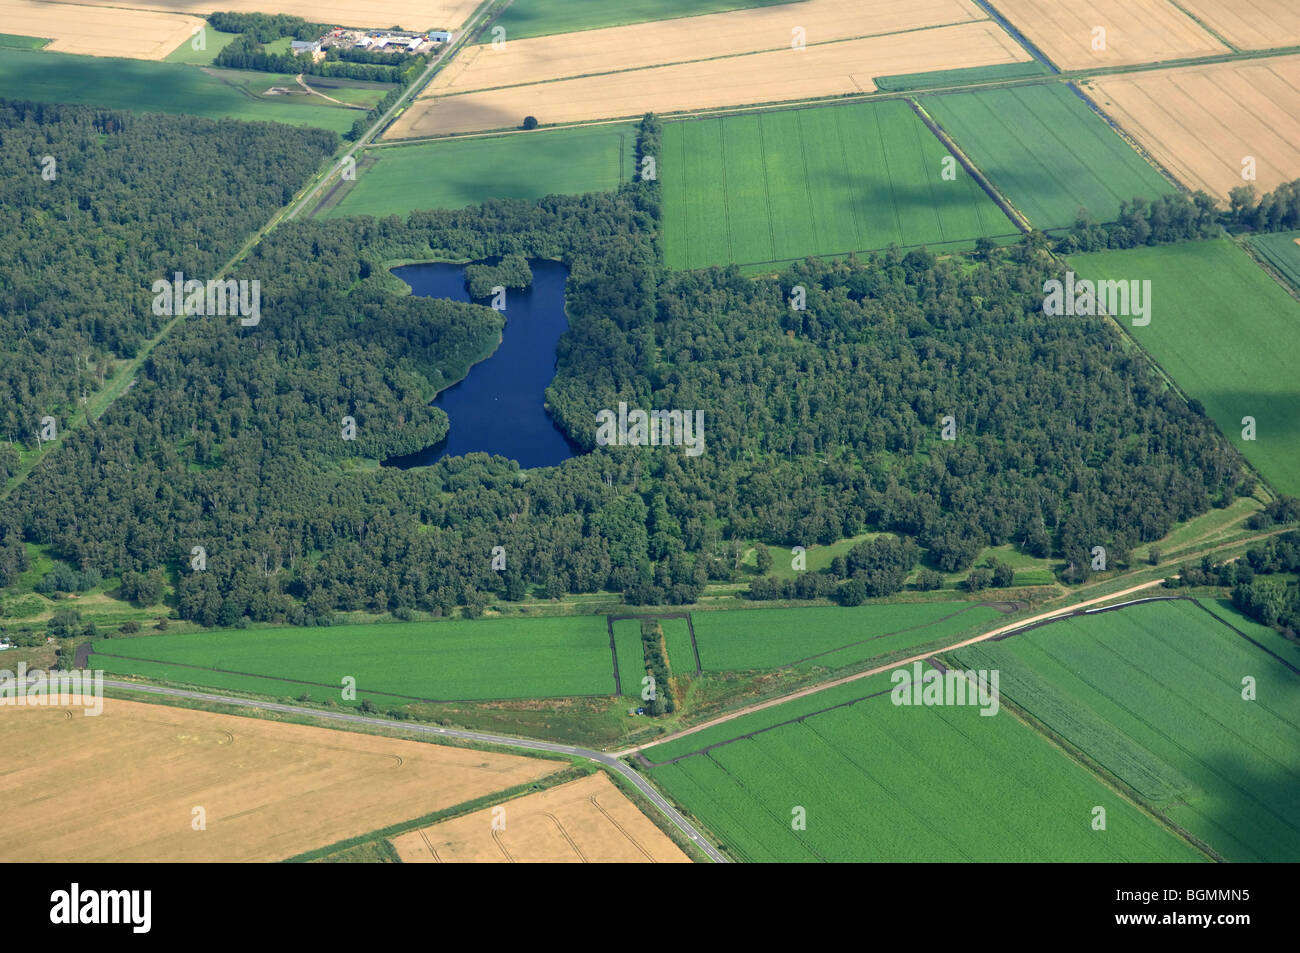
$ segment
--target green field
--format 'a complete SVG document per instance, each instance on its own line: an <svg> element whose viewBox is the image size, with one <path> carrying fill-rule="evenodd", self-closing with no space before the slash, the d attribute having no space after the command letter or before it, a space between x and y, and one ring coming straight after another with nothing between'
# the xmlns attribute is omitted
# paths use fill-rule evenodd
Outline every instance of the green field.
<svg viewBox="0 0 1300 953"><path fill-rule="evenodd" d="M1079 207L1087 208L1095 222L1116 220L1120 202L1139 195L1150 198L1177 191L1066 84L1055 83L922 97L920 103L1003 195L1039 229L1068 227L1076 220Z"/></svg>
<svg viewBox="0 0 1300 953"><path fill-rule="evenodd" d="M789 3L793 0L620 0L616 3L605 0L515 0L495 22L506 29L506 40L572 32L644 22L665 20L711 13Z"/></svg>
<svg viewBox="0 0 1300 953"><path fill-rule="evenodd" d="M142 112L160 112L255 121L274 121L297 125L310 125L345 133L363 112L332 105L315 96L263 97L252 94L274 84L272 75L230 70L217 71L225 80L188 64L0 49L0 88L7 98L89 105Z"/></svg>
<svg viewBox="0 0 1300 953"><path fill-rule="evenodd" d="M0 48L11 49L36 50L41 49L51 41L47 38L34 37L4 33L0 33Z"/></svg>
<svg viewBox="0 0 1300 953"><path fill-rule="evenodd" d="M1048 68L1035 59L1023 62L905 74L899 74L875 77L874 82L882 91L902 91L940 87L965 85L1049 74Z"/></svg>
<svg viewBox="0 0 1300 953"><path fill-rule="evenodd" d="M636 127L628 123L556 130L539 130L517 135L453 140L367 150L367 161L359 168L356 181L337 204L323 214L329 217L365 214L381 216L432 208L457 208L495 198L537 199L549 194L576 194L614 189L631 177L635 160Z"/></svg>
<svg viewBox="0 0 1300 953"><path fill-rule="evenodd" d="M642 690L642 680L647 672L641 634L641 624L639 620L618 620L613 623L614 638L622 695L631 698L639 698Z"/></svg>
<svg viewBox="0 0 1300 953"><path fill-rule="evenodd" d="M663 242L666 261L673 268L697 268L730 263L751 264L882 248L896 242L900 246L969 244L975 237L1014 234L1016 228L958 164L952 181L943 180L943 160L949 153L904 102L885 101L665 123L659 175L664 189Z"/></svg>
<svg viewBox="0 0 1300 953"><path fill-rule="evenodd" d="M219 52L236 39L241 34L221 32L207 26L204 34L205 50L193 50L193 37L188 38L164 58L166 62L186 63L200 65L210 65Z"/></svg>
<svg viewBox="0 0 1300 953"><path fill-rule="evenodd" d="M1300 784L1300 671L1241 637L1215 617L1238 615L1220 605L1213 616L1188 599L1147 603L1060 621L1002 641L969 647L958 652L962 666L1000 669L1003 694L1130 787L1173 822L1230 861L1300 861L1300 818L1294 813ZM1242 700L1244 676L1256 679L1256 700Z"/></svg>
<svg viewBox="0 0 1300 953"><path fill-rule="evenodd" d="M1296 290L1300 290L1300 247L1297 243L1300 239L1300 231L1281 233L1250 236L1247 241L1259 256L1275 268Z"/></svg>
<svg viewBox="0 0 1300 953"><path fill-rule="evenodd" d="M772 708L644 752L658 767L649 768L651 778L705 825L735 858L750 861L1110 861L1195 861L1203 858L1193 849L1005 711L985 718L976 707L907 707L891 705L889 673L882 674ZM1106 809L1106 831L1092 830L1092 812L1097 805ZM793 829L794 808L806 810L806 830Z"/></svg>
<svg viewBox="0 0 1300 953"><path fill-rule="evenodd" d="M1081 276L1093 279L1151 279L1153 307L1149 326L1133 327L1128 319L1120 325L1146 349L1190 398L1198 399L1226 437L1279 492L1300 495L1300 375L1296 372L1295 343L1300 332L1300 304L1228 239L1071 256L1071 267ZM1256 418L1256 440L1242 440L1243 417Z"/></svg>
<svg viewBox="0 0 1300 953"><path fill-rule="evenodd" d="M351 625L334 627L231 630L96 641L90 665L114 674L139 674L169 681L277 695L296 695L306 690L315 700L339 699L342 677L355 677L359 700L373 696L401 697L401 701L555 697L613 694L613 669L604 616Z"/></svg>
<svg viewBox="0 0 1300 953"><path fill-rule="evenodd" d="M675 676L691 675L696 672L696 660L687 620L683 619L661 619L660 623L664 636L665 649L671 674Z"/></svg>
<svg viewBox="0 0 1300 953"><path fill-rule="evenodd" d="M996 610L968 602L932 602L841 607L780 608L693 613L693 621L703 671L732 671L792 666L838 668L949 637L992 621L1000 615Z"/></svg>

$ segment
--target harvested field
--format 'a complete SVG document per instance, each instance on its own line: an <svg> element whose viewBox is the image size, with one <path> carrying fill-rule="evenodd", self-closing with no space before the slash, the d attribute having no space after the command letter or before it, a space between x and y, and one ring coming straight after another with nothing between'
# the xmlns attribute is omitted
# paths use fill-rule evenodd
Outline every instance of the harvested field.
<svg viewBox="0 0 1300 953"><path fill-rule="evenodd" d="M787 49L568 80L422 99L411 105L386 134L386 139L515 127L530 113L544 123L636 116L648 111L661 113L869 92L876 90L873 77L943 68L962 68L1024 61L1024 51L994 23L983 21L934 29L812 46L801 52Z"/></svg>
<svg viewBox="0 0 1300 953"><path fill-rule="evenodd" d="M613 863L618 862L687 863L691 860L630 801L602 772L546 790L517 798L495 808L487 809L395 837L392 842L403 862L429 863L468 862L552 863L563 862ZM504 817L505 830L493 830L494 817Z"/></svg>
<svg viewBox="0 0 1300 953"><path fill-rule="evenodd" d="M194 28L203 26L205 21L199 17L130 9L104 9L89 5L40 2L33 0L0 0L0 21L7 32L53 39L44 51L155 60L162 59L178 46L192 37Z"/></svg>
<svg viewBox="0 0 1300 953"><path fill-rule="evenodd" d="M413 30L438 29L457 30L468 18L482 0L434 0L428 3L417 0L224 0L215 4L209 0L86 0L88 5L120 8L124 2L137 9L184 13L202 17L216 9L226 12L285 14L298 16L313 22L346 26L381 28L396 26Z"/></svg>
<svg viewBox="0 0 1300 953"><path fill-rule="evenodd" d="M804 0L800 3L588 31L578 38L568 34L507 42L500 50L485 44L464 51L430 86L431 93L468 91L536 83L545 81L773 50L791 51L793 29L802 27L809 48L831 41L889 34L901 31L987 19L974 4L964 0Z"/></svg>
<svg viewBox="0 0 1300 953"><path fill-rule="evenodd" d="M995 7L1031 42L1060 68L1070 70L1149 63L1229 52L1228 48L1168 0L1077 0L1068 4L1057 0L995 0ZM1094 49L1094 31L1098 26L1105 29L1104 49Z"/></svg>
<svg viewBox="0 0 1300 953"><path fill-rule="evenodd" d="M1234 46L1244 49L1264 49L1300 45L1300 7L1292 0L1252 0L1247 5L1233 0L1179 0L1181 6Z"/></svg>
<svg viewBox="0 0 1300 953"><path fill-rule="evenodd" d="M1253 183L1262 194L1300 176L1300 55L1262 61L1220 64L1120 75L1091 81L1085 86L1098 104L1163 165L1191 189L1201 189L1224 200L1232 188ZM1257 180L1247 184L1242 177L1243 157L1254 156Z"/></svg>
<svg viewBox="0 0 1300 953"><path fill-rule="evenodd" d="M9 862L230 862L275 861L544 777L564 765L557 762L108 698L100 717L68 716L64 709L0 707L0 795L7 819L0 832L0 859ZM195 806L206 809L206 830L192 830Z"/></svg>

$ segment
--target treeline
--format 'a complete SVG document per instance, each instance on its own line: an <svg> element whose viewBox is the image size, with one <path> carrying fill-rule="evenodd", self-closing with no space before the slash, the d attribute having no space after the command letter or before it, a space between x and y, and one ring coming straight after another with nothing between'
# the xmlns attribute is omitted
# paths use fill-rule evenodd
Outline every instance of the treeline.
<svg viewBox="0 0 1300 953"><path fill-rule="evenodd" d="M179 273L202 280L212 278L248 235L262 225L338 145L336 134L316 129L155 114L139 115L95 108L0 100L0 164L7 170L0 203L0 353L0 475L7 477L18 465L9 440L34 449L42 417L51 416L62 431L73 409L158 331L164 319L152 314L152 281Z"/></svg>
<svg viewBox="0 0 1300 953"><path fill-rule="evenodd" d="M220 67L288 74L305 74L388 83L405 84L418 75L428 63L427 55L365 50L350 50L333 47L327 48L325 58L318 60L311 56L292 52L276 53L267 51L259 40L249 34L244 34L223 48L214 59L214 64Z"/></svg>
<svg viewBox="0 0 1300 953"><path fill-rule="evenodd" d="M1041 288L1051 268L1029 245L988 253L983 262L938 261L929 252L889 250L862 260L800 262L776 280L750 280L734 269L665 274L655 250L659 181L647 179L613 192L392 216L285 223L263 240L232 277L262 279L263 319L254 329L226 321L187 321L150 354L132 387L101 418L76 432L0 508L0 535L49 545L58 558L105 574L175 571L180 615L208 625L328 621L340 610L479 614L492 601L612 589L631 601L690 601L708 581L735 579L738 552L754 539L789 548L879 531L898 538L856 549L839 579L887 593L925 547L931 573L967 571L985 546L1012 543L1035 555L1063 557L1085 579L1091 546L1104 545L1113 561L1214 505L1226 505L1244 484L1239 456L1100 321L1059 322L1042 315ZM546 400L560 426L589 451L555 468L524 472L505 458L474 454L407 471L371 468L375 459L417 449L445 432L445 415L427 401L459 378L501 331L501 316L487 307L410 297L380 263L393 260L478 260L511 254L561 260L570 268L565 300L569 321ZM689 458L679 448L595 447L596 412L619 403L705 412L705 452ZM490 568L495 546L506 547L508 574ZM955 440L940 437L943 417L954 417ZM795 285L805 291L805 310L790 307ZM355 440L341 436L344 416L355 422Z"/></svg>
<svg viewBox="0 0 1300 953"><path fill-rule="evenodd" d="M217 12L208 15L206 19L215 30L228 33L244 34L259 43L266 43L286 37L304 41L315 40L332 28L323 24L313 23L300 17L284 14L244 13L236 12Z"/></svg>
<svg viewBox="0 0 1300 953"><path fill-rule="evenodd" d="M1300 573L1300 532L1293 531L1271 538L1247 551L1243 559L1230 562L1215 563L1206 555L1197 566L1183 564L1176 575L1170 577L1162 584L1167 588L1214 586L1231 587L1233 605L1248 616L1264 625L1275 627L1292 637L1300 633L1300 583L1295 580L1258 578L1276 575Z"/></svg>
<svg viewBox="0 0 1300 953"><path fill-rule="evenodd" d="M802 571L784 579L767 576L754 580L747 591L748 598L756 600L802 600L833 598L844 606L858 606L868 599L891 595L904 590L908 578L921 560L921 550L911 538L878 537L855 545L846 556L835 556L828 567L819 571ZM991 557L983 565L971 568L963 586L969 591L981 591L989 587L1006 588L1014 583L1014 571L1011 565ZM920 592L943 588L943 575L932 567L923 567L917 574L914 586ZM771 564L771 557L764 545L758 544L758 572L766 572Z"/></svg>
<svg viewBox="0 0 1300 953"><path fill-rule="evenodd" d="M673 713L676 709L669 679L669 671L663 648L662 630L658 621L653 619L641 620L641 631L644 659L654 686L653 696L646 707L652 717Z"/></svg>
<svg viewBox="0 0 1300 953"><path fill-rule="evenodd" d="M1221 210L1213 197L1199 190L1191 194L1171 193L1152 200L1140 197L1121 203L1118 221L1103 224L1095 223L1083 208L1071 231L1056 242L1055 249L1062 254L1110 249L1123 249L1218 237L1227 229L1238 231L1277 232L1300 228L1300 180L1283 184L1260 198L1254 186L1247 185L1231 190L1229 208Z"/></svg>

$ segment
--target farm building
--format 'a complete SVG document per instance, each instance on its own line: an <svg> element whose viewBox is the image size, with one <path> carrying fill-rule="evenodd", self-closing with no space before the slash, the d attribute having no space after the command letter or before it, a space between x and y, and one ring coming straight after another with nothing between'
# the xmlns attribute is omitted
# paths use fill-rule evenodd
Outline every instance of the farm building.
<svg viewBox="0 0 1300 953"><path fill-rule="evenodd" d="M295 40L290 43L291 50L294 54L309 53L315 53L321 51L321 45L319 41L303 41Z"/></svg>
<svg viewBox="0 0 1300 953"><path fill-rule="evenodd" d="M427 34L428 39L435 42L448 43L452 40L452 34L448 31L432 31Z"/></svg>

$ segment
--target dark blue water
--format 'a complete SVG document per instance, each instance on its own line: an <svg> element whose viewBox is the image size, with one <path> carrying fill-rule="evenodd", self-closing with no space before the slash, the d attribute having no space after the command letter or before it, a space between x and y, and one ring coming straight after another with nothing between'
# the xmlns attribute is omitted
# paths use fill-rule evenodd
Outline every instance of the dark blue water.
<svg viewBox="0 0 1300 953"><path fill-rule="evenodd" d="M450 431L441 443L413 454L384 461L384 465L405 468L428 465L441 458L479 452L503 455L527 468L557 465L581 451L557 428L545 408L545 390L555 375L557 341L567 328L564 297L567 268L557 261L532 260L533 284L529 289L507 291L502 342L490 357L470 368L466 378L440 393L433 403L449 415ZM427 263L397 267L392 273L411 286L415 295L470 302L462 264Z"/></svg>

